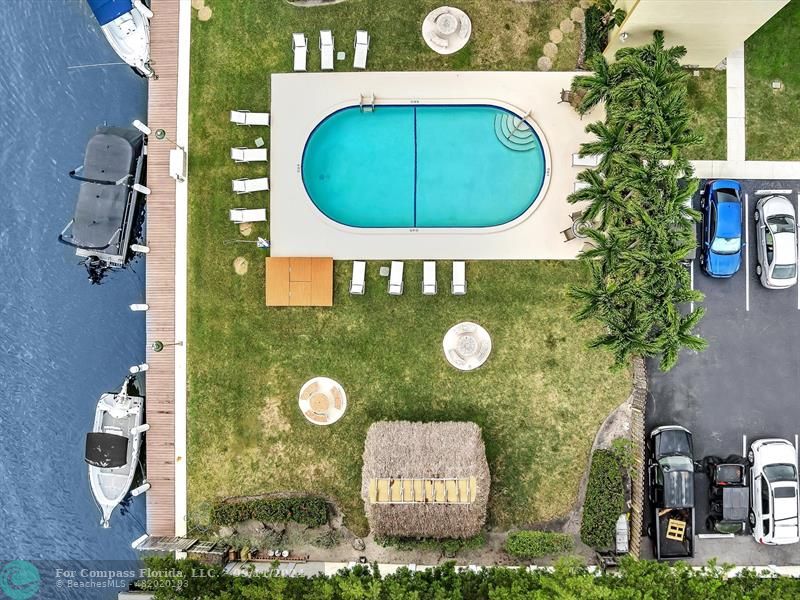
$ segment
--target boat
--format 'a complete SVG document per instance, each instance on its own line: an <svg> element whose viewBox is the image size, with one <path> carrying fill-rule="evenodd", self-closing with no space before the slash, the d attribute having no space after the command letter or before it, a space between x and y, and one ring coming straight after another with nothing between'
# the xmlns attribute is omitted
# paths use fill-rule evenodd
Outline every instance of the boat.
<svg viewBox="0 0 800 600"><path fill-rule="evenodd" d="M124 266L129 257L130 247L140 221L140 209L141 197L149 191L144 185L147 146L144 134L137 129L101 126L97 128L86 147L83 165L70 172L69 176L81 182L79 193L73 217L60 233L58 240L74 247L76 255L82 259L93 282L98 284L107 270Z"/></svg>
<svg viewBox="0 0 800 600"><path fill-rule="evenodd" d="M87 0L90 7L101 27L102 31L109 43L122 60L141 76L149 78L157 78L150 64L150 28L149 21L153 16L153 12L140 0Z"/></svg>
<svg viewBox="0 0 800 600"><path fill-rule="evenodd" d="M142 444L142 434L150 428L144 422L144 397L140 395L135 385L134 376L128 376L119 391L102 394L96 408L93 429L86 437L85 456L92 493L102 513L101 524L104 528L109 527L109 520L115 508L125 499L129 492L135 497L149 489L149 483L143 483L131 492L131 488L137 468Z"/></svg>

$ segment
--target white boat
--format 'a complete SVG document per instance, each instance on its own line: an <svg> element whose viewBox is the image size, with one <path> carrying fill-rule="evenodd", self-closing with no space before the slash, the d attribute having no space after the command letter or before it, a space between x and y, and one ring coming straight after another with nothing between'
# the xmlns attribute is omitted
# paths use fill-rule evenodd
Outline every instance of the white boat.
<svg viewBox="0 0 800 600"><path fill-rule="evenodd" d="M153 12L140 0L87 0L89 5L98 21L105 36L112 47L120 57L138 73L145 77L156 77L150 63L150 32L149 21L153 16Z"/></svg>
<svg viewBox="0 0 800 600"><path fill-rule="evenodd" d="M111 514L129 492L138 466L143 433L149 429L149 425L143 424L144 412L144 397L140 396L133 385L133 377L127 377L119 392L102 394L97 405L92 432L88 433L86 438L85 459L88 464L89 479L92 492L102 513L101 525L107 529ZM149 484L145 483L130 493L137 495L149 489Z"/></svg>

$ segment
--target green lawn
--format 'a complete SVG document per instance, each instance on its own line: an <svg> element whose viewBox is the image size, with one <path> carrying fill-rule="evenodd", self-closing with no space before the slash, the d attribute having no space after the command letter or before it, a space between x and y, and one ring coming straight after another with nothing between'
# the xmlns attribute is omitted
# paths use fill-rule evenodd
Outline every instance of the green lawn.
<svg viewBox="0 0 800 600"><path fill-rule="evenodd" d="M492 474L491 521L500 525L525 524L559 517L571 509L597 426L629 393L630 374L610 371L607 355L586 349L587 340L598 332L595 326L572 321L575 306L566 296L570 285L586 280L585 266L574 262L469 262L469 295L458 299L449 296L449 266L440 262L440 296L420 296L421 264L406 264L406 295L389 298L375 260L368 265L368 294L353 299L347 294L348 264L336 264L335 306L331 309L267 309L264 305L263 252L248 244L225 244L225 240L242 239L227 219L227 208L269 206L266 193L237 198L229 191L231 178L254 175L255 165L234 165L229 158L230 146L251 145L258 134L268 139L269 130L234 127L227 120L231 108L269 109L269 74L291 69L291 31L305 31L315 49L318 29L331 28L350 65L354 29L363 27L372 33L369 70L458 69L531 69L550 30L568 15L575 1L524 2L465 0L458 5L471 15L475 33L466 50L446 59L426 48L418 33L423 15L442 2L434 0L352 0L336 5L300 10L280 0L239 2L212 0L213 16L207 23L193 20L190 113L189 316L189 407L188 456L190 519L201 519L205 503L226 496L284 490L306 490L325 494L339 502L351 527L363 534L367 528L359 495L362 448L367 427L378 419L473 420L483 427ZM449 327L466 318L478 321L491 332L495 346L488 364L475 373L458 373L444 362L440 339ZM318 374L332 377L344 384L350 404L343 420L329 428L313 427L299 413L296 400L302 382ZM562 42L556 68L573 68L577 49L575 32ZM237 255L249 259L249 272L240 278L231 266ZM318 70L318 52L310 52L309 71ZM268 236L267 226L259 223L253 235Z"/></svg>
<svg viewBox="0 0 800 600"><path fill-rule="evenodd" d="M748 160L800 160L800 0L792 0L745 43L746 82L746 136ZM782 90L774 91L771 87L771 82L779 78L785 86Z"/></svg>
<svg viewBox="0 0 800 600"><path fill-rule="evenodd" d="M690 77L687 84L689 97L689 105L692 111L692 122L695 130L703 136L703 142L689 150L689 158L693 160L725 160L727 152L726 127L726 72L709 69L701 69L699 77Z"/></svg>

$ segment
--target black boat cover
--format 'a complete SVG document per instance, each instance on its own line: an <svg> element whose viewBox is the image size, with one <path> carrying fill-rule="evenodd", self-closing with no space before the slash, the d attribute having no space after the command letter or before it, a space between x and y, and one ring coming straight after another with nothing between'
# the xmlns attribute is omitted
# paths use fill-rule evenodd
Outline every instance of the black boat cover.
<svg viewBox="0 0 800 600"><path fill-rule="evenodd" d="M110 249L117 250L122 232L115 237L116 232L122 227L130 190L129 185L133 185L138 159L142 153L143 134L136 129L107 127L99 127L87 144L81 178L112 183L108 185L86 181L82 182L75 211L72 236L76 245L89 249L105 250ZM128 185L112 185L128 175L132 176L124 181Z"/></svg>
<svg viewBox="0 0 800 600"><path fill-rule="evenodd" d="M85 461L92 466L103 468L111 468L124 466L127 461L127 452L128 438L126 437L113 434L96 432L87 433L85 452Z"/></svg>

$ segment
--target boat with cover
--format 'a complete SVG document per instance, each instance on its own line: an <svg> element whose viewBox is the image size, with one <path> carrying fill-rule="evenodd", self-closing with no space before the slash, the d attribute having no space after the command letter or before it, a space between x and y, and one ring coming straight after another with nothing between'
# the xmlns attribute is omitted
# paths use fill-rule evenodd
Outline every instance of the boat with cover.
<svg viewBox="0 0 800 600"><path fill-rule="evenodd" d="M69 176L81 182L74 215L59 236L59 241L74 247L76 255L82 258L93 282L99 282L104 272L109 269L123 267L128 258L134 230L139 220L139 206L142 195L148 191L144 185L146 153L146 140L144 134L136 129L100 126L87 143L83 165L70 172Z"/></svg>
<svg viewBox="0 0 800 600"><path fill-rule="evenodd" d="M101 524L104 528L108 527L112 512L129 493L139 461L140 450L142 445L142 434L149 429L149 425L143 423L144 417L144 399L136 388L133 376L128 376L119 391L102 394L97 404L92 432L86 435L85 460L89 464L88 471L91 490L102 513ZM144 483L130 493L135 496L149 489L149 483Z"/></svg>
<svg viewBox="0 0 800 600"><path fill-rule="evenodd" d="M153 16L153 12L140 0L87 0L90 7L109 43L122 60L133 68L135 72L144 77L156 77L150 63L150 36L149 21Z"/></svg>

